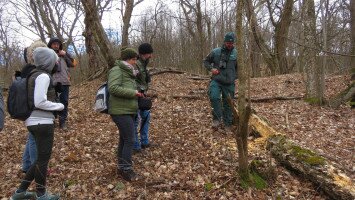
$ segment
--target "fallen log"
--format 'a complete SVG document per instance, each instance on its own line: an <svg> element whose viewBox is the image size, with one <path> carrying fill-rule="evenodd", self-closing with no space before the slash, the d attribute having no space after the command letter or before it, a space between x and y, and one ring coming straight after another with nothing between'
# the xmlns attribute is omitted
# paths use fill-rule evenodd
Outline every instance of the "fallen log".
<svg viewBox="0 0 355 200"><path fill-rule="evenodd" d="M336 96L331 99L330 99L328 103L330 107L334 108L338 108L341 104L347 102L347 101L351 101L353 102L355 98L355 81L353 81L353 83L348 86L345 90L341 92ZM354 107L353 104L352 107Z"/></svg>
<svg viewBox="0 0 355 200"><path fill-rule="evenodd" d="M201 99L204 97L200 95L172 95L172 98L177 99L183 99L181 98L190 99Z"/></svg>
<svg viewBox="0 0 355 200"><path fill-rule="evenodd" d="M209 80L212 78L208 77L194 76L191 76L187 77L188 79L197 80Z"/></svg>
<svg viewBox="0 0 355 200"><path fill-rule="evenodd" d="M308 149L303 148L299 146L290 140L289 140L283 135L274 135L269 137L267 147L270 151L272 155L276 160L287 168L301 175L309 180L316 185L325 193L332 199L341 200L351 200L355 199L355 187L353 181L343 172L335 167L335 166L332 162Z"/></svg>
<svg viewBox="0 0 355 200"><path fill-rule="evenodd" d="M174 69L156 69L154 70L150 70L150 73L148 73L152 76L165 73L169 73L182 74L186 73L186 72Z"/></svg>
<svg viewBox="0 0 355 200"><path fill-rule="evenodd" d="M253 102L265 102L277 100L296 100L305 98L302 96L291 97L275 96L277 97L271 97L255 98L254 98L249 99Z"/></svg>
<svg viewBox="0 0 355 200"><path fill-rule="evenodd" d="M267 148L275 159L282 165L288 169L297 173L309 180L320 188L329 198L339 200L355 200L355 185L352 179L342 170L336 167L336 164L324 157L319 155L312 151L299 146L295 143L288 139L287 139L285 135L280 133L270 126L269 126L267 122L259 117L255 114L252 114L249 121L249 124L253 130L258 133L261 137L256 139L255 142L261 144L266 144ZM237 112L234 108L233 114L237 114Z"/></svg>

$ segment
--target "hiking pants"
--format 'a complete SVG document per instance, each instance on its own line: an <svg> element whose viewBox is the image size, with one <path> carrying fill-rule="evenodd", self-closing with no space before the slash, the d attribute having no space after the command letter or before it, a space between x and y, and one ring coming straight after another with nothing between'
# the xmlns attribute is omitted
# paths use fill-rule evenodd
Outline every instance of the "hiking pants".
<svg viewBox="0 0 355 200"><path fill-rule="evenodd" d="M231 126L233 121L233 117L231 108L229 105L227 100L228 96L232 96L232 100L234 98L235 88L235 84L225 85L221 84L214 80L211 80L208 92L212 109L212 112L213 120L223 121L225 126Z"/></svg>

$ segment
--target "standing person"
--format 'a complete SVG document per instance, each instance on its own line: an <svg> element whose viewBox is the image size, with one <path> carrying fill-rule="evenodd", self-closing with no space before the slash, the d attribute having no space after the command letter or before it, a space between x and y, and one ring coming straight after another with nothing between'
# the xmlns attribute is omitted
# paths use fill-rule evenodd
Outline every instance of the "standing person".
<svg viewBox="0 0 355 200"><path fill-rule="evenodd" d="M53 74L54 84L56 87L56 91L58 95L59 93L59 99L60 101L65 107L62 111L58 113L59 115L59 128L65 131L68 129L67 122L68 113L69 93L69 88L71 84L70 81L70 73L69 68L75 67L73 63L74 61L70 54L63 50L63 46L62 42L59 38L55 37L52 38L51 38L47 45L50 48L54 50L57 54L59 58L57 71Z"/></svg>
<svg viewBox="0 0 355 200"><path fill-rule="evenodd" d="M0 132L1 132L4 126L5 113L4 112L4 104L2 92L2 88L0 85Z"/></svg>
<svg viewBox="0 0 355 200"><path fill-rule="evenodd" d="M26 173L30 167L35 161L36 160L37 152L35 140L33 134L29 131L22 159L22 172ZM33 51L38 47L47 47L45 43L44 43L40 40L36 40L38 41L35 41L28 47L24 50L24 59L26 63L26 64L22 69L19 75L21 78L25 78L29 75L32 70L36 68L34 64L33 55Z"/></svg>
<svg viewBox="0 0 355 200"><path fill-rule="evenodd" d="M117 157L118 157L118 172L124 180L130 181L137 180L138 176L134 171L132 165L132 153L134 142L134 119L138 109L138 103L137 98L144 95L137 90L137 86L135 81L138 71L135 67L138 54L134 49L126 48L121 51L121 60L117 60L114 67L109 71L108 78L108 86L110 95L109 100L109 109L108 111L119 130L119 141Z"/></svg>
<svg viewBox="0 0 355 200"><path fill-rule="evenodd" d="M138 90L146 95L147 93L149 84L151 80L147 68L149 61L153 54L153 50L152 46L148 43L143 43L138 47L139 57L136 65L139 71L136 81L137 82ZM150 147L153 143L149 142L149 136L150 114L150 110L138 110L138 114L135 118L135 137L134 152L138 152L145 148ZM139 131L137 130L139 125ZM138 136L140 132L140 137Z"/></svg>
<svg viewBox="0 0 355 200"><path fill-rule="evenodd" d="M212 128L217 130L223 121L225 129L228 131L231 130L232 123L233 119L231 107L229 105L227 100L228 96L234 99L235 87L235 80L237 77L236 71L237 65L237 52L235 48L234 49L235 36L233 32L230 32L225 35L224 40L224 44L220 47L213 49L211 53L206 57L204 61L204 65L212 74L211 80L209 84L208 92L212 109L212 117L213 115Z"/></svg>
<svg viewBox="0 0 355 200"><path fill-rule="evenodd" d="M53 111L60 111L64 109L64 105L61 103L55 103L56 94L53 87L51 74L56 71L55 66L58 59L57 55L53 50L46 47L37 47L33 53L34 63L36 67L36 72L31 75L28 79L28 88L29 102L27 103L34 105L35 109L31 113L30 117L26 119L25 123L29 132L31 132L35 138L37 150L37 158L34 164L32 164L18 188L10 199L13 200L35 198L39 200L54 200L59 199L59 196L50 194L46 189L46 180L48 164L52 152L54 133L54 116ZM27 192L27 190L33 180L36 182L36 192Z"/></svg>

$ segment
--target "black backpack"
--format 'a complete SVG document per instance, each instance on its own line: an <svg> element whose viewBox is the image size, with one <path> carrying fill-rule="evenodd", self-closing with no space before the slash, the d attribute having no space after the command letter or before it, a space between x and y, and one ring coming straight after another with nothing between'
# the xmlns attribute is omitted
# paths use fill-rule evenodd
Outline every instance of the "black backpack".
<svg viewBox="0 0 355 200"><path fill-rule="evenodd" d="M17 77L15 79L12 83L9 88L7 103L7 110L10 115L12 119L18 119L24 121L30 116L32 111L33 111L35 106L34 105L30 105L29 100L28 81L31 75L39 71L35 70L32 70L30 74L25 78Z"/></svg>

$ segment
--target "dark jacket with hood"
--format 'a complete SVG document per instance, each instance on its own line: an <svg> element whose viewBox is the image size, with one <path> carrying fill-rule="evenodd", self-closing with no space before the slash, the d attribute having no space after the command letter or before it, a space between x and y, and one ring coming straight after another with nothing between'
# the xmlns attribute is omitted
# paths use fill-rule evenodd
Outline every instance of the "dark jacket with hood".
<svg viewBox="0 0 355 200"><path fill-rule="evenodd" d="M149 60L143 60L140 56L139 58L136 65L139 71L138 75L137 76L136 83L137 81L137 86L139 91L143 91L142 90L146 92L148 90L149 84L151 80L150 75L147 69L147 66L149 62Z"/></svg>
<svg viewBox="0 0 355 200"><path fill-rule="evenodd" d="M214 80L221 84L227 85L232 84L234 83L237 76L236 72L237 70L237 52L235 48L228 50L224 45L221 47L213 49L211 53L206 57L204 61L204 65L206 69L210 71L214 68L215 69L219 69L220 73L216 75L212 75L212 80Z"/></svg>
<svg viewBox="0 0 355 200"><path fill-rule="evenodd" d="M74 63L73 65L74 60L69 53L65 52L67 53L63 56L59 56L59 58L57 72L53 73L54 85L57 85L57 83L61 83L61 85L70 85L70 73L69 68L74 67ZM63 45L62 41L58 38L56 37L52 37L54 38L51 38L47 45L49 49L50 47L51 49L52 43L57 42L60 44L59 49L59 50L63 50ZM56 52L57 54L59 53L57 52Z"/></svg>

